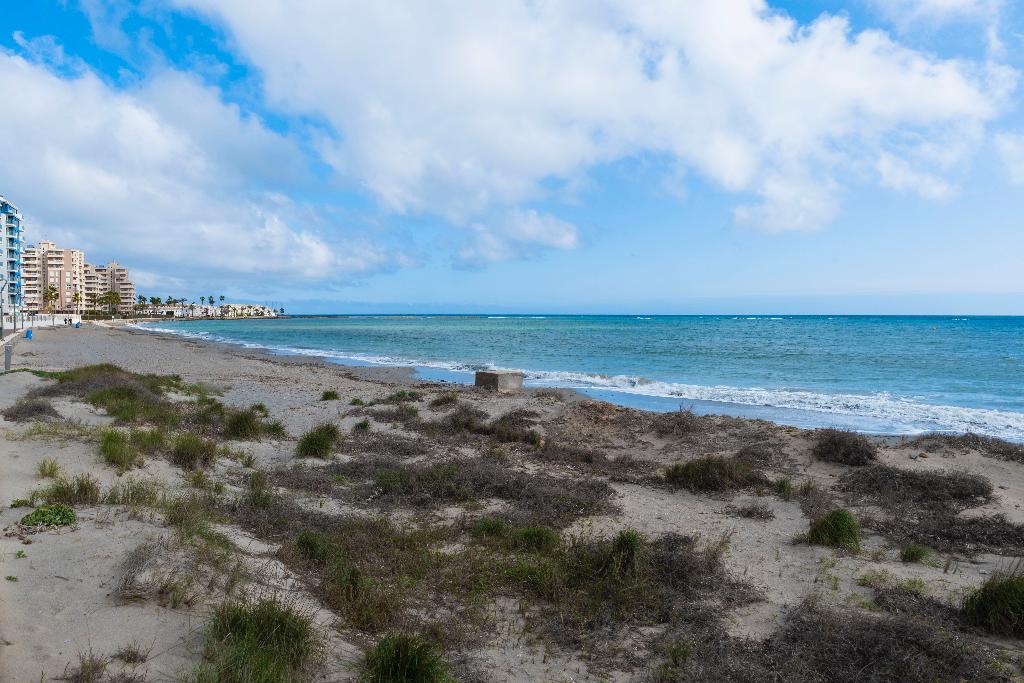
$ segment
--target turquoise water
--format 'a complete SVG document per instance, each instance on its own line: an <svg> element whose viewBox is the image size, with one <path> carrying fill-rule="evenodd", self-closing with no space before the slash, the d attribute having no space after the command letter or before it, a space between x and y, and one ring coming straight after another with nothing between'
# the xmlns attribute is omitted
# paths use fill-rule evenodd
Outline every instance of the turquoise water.
<svg viewBox="0 0 1024 683"><path fill-rule="evenodd" d="M362 316L239 321L171 321L146 324L142 327L293 354L314 355L338 362L415 367L424 378L470 383L475 369L502 368L524 370L528 385L569 387L621 404L658 410L688 406L696 411L758 417L805 427L837 425L877 433L915 433L928 430L969 431L1024 441L1024 317L662 316Z"/></svg>

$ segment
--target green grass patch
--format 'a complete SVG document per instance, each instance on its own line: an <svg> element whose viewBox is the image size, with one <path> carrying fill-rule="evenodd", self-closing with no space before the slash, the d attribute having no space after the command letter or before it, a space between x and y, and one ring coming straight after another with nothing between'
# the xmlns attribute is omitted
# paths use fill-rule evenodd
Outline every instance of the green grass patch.
<svg viewBox="0 0 1024 683"><path fill-rule="evenodd" d="M326 390L322 392L320 400L323 401L330 401L339 400L340 396L338 392L334 390Z"/></svg>
<svg viewBox="0 0 1024 683"><path fill-rule="evenodd" d="M302 458L319 458L324 459L329 458L342 440L341 434L336 425L329 423L323 423L304 433L300 438L295 449L295 456Z"/></svg>
<svg viewBox="0 0 1024 683"><path fill-rule="evenodd" d="M103 503L111 505L144 506L152 506L158 503L162 490L159 484L151 479L136 479L129 476L114 484L103 497Z"/></svg>
<svg viewBox="0 0 1024 683"><path fill-rule="evenodd" d="M931 556L933 552L931 548L920 544L910 543L902 548L900 554L901 561L905 563L921 563Z"/></svg>
<svg viewBox="0 0 1024 683"><path fill-rule="evenodd" d="M176 436L170 454L171 462L180 468L192 470L208 467L214 463L218 454L218 448L216 442L191 433L184 433Z"/></svg>
<svg viewBox="0 0 1024 683"><path fill-rule="evenodd" d="M314 627L312 616L295 605L276 598L251 601L230 600L215 608L206 632L206 661L198 667L191 679L197 683L285 683L305 679L310 670L320 657L322 642Z"/></svg>
<svg viewBox="0 0 1024 683"><path fill-rule="evenodd" d="M119 429L106 429L101 433L98 447L100 455L105 463L116 467L119 472L124 472L134 467L141 467L144 463L142 456L132 444L129 435Z"/></svg>
<svg viewBox="0 0 1024 683"><path fill-rule="evenodd" d="M90 474L79 474L69 479L59 478L46 487L33 493L33 498L40 498L48 505L59 503L72 506L77 505L87 505L99 503L101 499L100 485L98 480Z"/></svg>
<svg viewBox="0 0 1024 683"><path fill-rule="evenodd" d="M1024 638L1024 573L1019 562L1015 569L994 574L985 581L979 588L968 594L963 603L961 613L968 622L985 630L999 635L1016 638Z"/></svg>
<svg viewBox="0 0 1024 683"><path fill-rule="evenodd" d="M402 633L393 633L384 637L367 653L364 665L363 679L369 683L392 683L405 682L428 683L446 683L456 680L451 676L449 665L433 644L420 636Z"/></svg>
<svg viewBox="0 0 1024 683"><path fill-rule="evenodd" d="M264 437L283 438L288 435L281 421L268 421L269 412L264 404L257 403L244 410L232 409L226 409L223 425L223 434L226 438L238 440L255 440Z"/></svg>
<svg viewBox="0 0 1024 683"><path fill-rule="evenodd" d="M806 541L813 544L841 548L857 554L860 550L860 527L855 517L848 510L837 508L818 519L811 522L809 531L806 535Z"/></svg>
<svg viewBox="0 0 1024 683"><path fill-rule="evenodd" d="M77 523L77 517L75 512L70 506L60 503L41 506L25 516L21 520L21 524L28 526L48 526L52 525L61 526L67 526Z"/></svg>

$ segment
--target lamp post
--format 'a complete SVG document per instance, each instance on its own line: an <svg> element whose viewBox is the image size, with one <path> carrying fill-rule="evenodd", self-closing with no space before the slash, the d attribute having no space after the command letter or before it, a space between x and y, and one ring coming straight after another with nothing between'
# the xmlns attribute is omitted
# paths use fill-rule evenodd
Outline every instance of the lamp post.
<svg viewBox="0 0 1024 683"><path fill-rule="evenodd" d="M6 277L0 276L0 282L3 282L0 286L0 340L2 340L5 335L4 322L5 324L4 315L4 294L8 284Z"/></svg>

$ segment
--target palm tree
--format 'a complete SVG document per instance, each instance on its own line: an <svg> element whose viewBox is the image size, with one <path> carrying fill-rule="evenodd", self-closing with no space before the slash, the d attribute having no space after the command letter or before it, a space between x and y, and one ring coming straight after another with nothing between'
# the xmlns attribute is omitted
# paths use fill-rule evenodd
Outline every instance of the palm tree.
<svg viewBox="0 0 1024 683"><path fill-rule="evenodd" d="M47 312L52 312L53 305L59 298L59 290L53 285L49 285L44 291L43 295L44 307Z"/></svg>
<svg viewBox="0 0 1024 683"><path fill-rule="evenodd" d="M81 292L79 290L75 290L72 296L72 301L75 307L76 313L80 313L81 304L83 299Z"/></svg>
<svg viewBox="0 0 1024 683"><path fill-rule="evenodd" d="M150 299L149 299L151 307L155 308L161 305L161 299L158 297L150 297Z"/></svg>
<svg viewBox="0 0 1024 683"><path fill-rule="evenodd" d="M114 307L121 305L121 299L119 294L113 291L108 291L99 297L99 302L107 306L108 308L108 313L113 314Z"/></svg>
<svg viewBox="0 0 1024 683"><path fill-rule="evenodd" d="M206 301L206 297L201 295L200 300L201 305L205 305Z"/></svg>

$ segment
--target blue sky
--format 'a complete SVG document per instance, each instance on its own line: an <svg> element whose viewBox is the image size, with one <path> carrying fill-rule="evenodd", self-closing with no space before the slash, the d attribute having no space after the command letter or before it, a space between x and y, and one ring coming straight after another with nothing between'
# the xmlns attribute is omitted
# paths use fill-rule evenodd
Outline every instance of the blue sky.
<svg viewBox="0 0 1024 683"><path fill-rule="evenodd" d="M363 3L220 0L80 0L23 2L2 0L0 88L16 95L0 112L6 162L0 166L0 190L26 213L30 241L46 238L85 249L90 260L117 259L131 268L146 295L192 297L208 294L285 306L291 312L478 311L712 313L1024 313L1024 121L1020 75L1024 65L1024 8L1001 0L854 0L850 2L625 2Z"/></svg>

